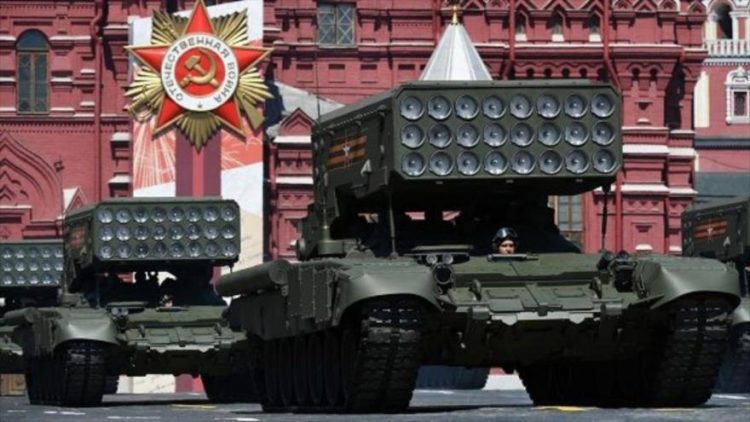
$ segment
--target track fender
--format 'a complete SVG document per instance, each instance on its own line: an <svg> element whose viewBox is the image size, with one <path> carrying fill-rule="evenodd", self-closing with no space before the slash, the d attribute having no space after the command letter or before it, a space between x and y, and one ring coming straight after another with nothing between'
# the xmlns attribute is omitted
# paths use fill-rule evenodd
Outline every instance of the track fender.
<svg viewBox="0 0 750 422"><path fill-rule="evenodd" d="M24 353L39 354L45 355L53 352L60 345L71 340L88 340L111 344L118 344L116 337L117 330L112 320L104 310L87 308L83 309L58 307L60 308L28 308L25 312L20 313L16 321L21 322L14 331L13 338L16 343L22 346Z"/></svg>
<svg viewBox="0 0 750 422"><path fill-rule="evenodd" d="M88 340L117 345L118 343L116 339L117 330L112 320L108 318L88 319L74 319L62 318L55 320L52 326L52 339L53 349L68 341L75 340Z"/></svg>
<svg viewBox="0 0 750 422"><path fill-rule="evenodd" d="M429 268L422 266L414 266L395 268L370 268L363 266L345 272L345 276L340 278L338 299L334 319L338 322L346 310L362 300L388 296L408 296L417 297L439 309L436 299L436 287Z"/></svg>
<svg viewBox="0 0 750 422"><path fill-rule="evenodd" d="M655 302L651 305L652 309L660 307L682 296L695 293L714 293L727 295L732 298L732 306L737 306L740 301L740 293L737 281L738 274L736 270L715 260L699 258L661 257L639 258L634 271L634 280L637 288L645 293L646 298L654 298Z"/></svg>
<svg viewBox="0 0 750 422"><path fill-rule="evenodd" d="M737 326L740 324L746 324L750 323L750 297L743 297L739 305L735 310L732 316L733 320L732 326Z"/></svg>

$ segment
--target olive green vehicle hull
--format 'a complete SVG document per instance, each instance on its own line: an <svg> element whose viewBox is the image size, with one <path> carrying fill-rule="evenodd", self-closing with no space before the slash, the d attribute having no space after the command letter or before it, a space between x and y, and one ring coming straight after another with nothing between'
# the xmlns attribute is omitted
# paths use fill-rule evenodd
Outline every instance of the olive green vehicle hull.
<svg viewBox="0 0 750 422"><path fill-rule="evenodd" d="M344 259L312 261L289 265L285 275L263 273L253 269L218 280L217 291L221 294L244 294L234 299L226 314L231 324L242 326L259 347L297 347L297 342L339 330L342 339L347 331L358 330L359 315L376 305L385 316L416 307L422 315L415 327L398 333L419 331L419 347L418 364L475 367L497 366L526 373L543 365L563 365L571 362L612 364L617 359L631 363L634 357L646 352L670 333L673 315L697 309L708 330L715 330L720 340L710 346L721 348L729 325L731 312L739 302L735 271L713 260L660 257L631 259L629 284L621 286L607 278L617 275L596 270L598 257L578 254L545 254L530 259L494 260L474 257L467 262L454 264L455 280L453 287L443 291L436 285L430 268L409 258L373 260ZM680 399L636 398L618 405L680 404L693 405L706 400L715 379L719 359L713 349L706 352L708 373L700 398ZM543 403L548 401L581 402L556 395L537 394L534 402ZM366 406L340 409L347 411L372 410ZM383 316L362 318L373 323L384 320ZM365 348L368 341L366 333L359 345ZM289 408L289 404L282 399L278 407ZM414 389L413 379L404 388ZM602 405L610 396L596 402ZM268 365L262 358L258 366Z"/></svg>
<svg viewBox="0 0 750 422"><path fill-rule="evenodd" d="M112 312L104 309L66 307L44 308L30 308L9 312L4 319L8 323L18 324L13 335L14 339L21 347L25 356L36 358L54 355L62 346L72 342L95 342L105 347L107 375L186 374L197 375L203 373L226 375L246 368L248 350L245 334L230 329L220 315L225 307L215 306L196 306L183 308L142 308L125 316L113 316Z"/></svg>

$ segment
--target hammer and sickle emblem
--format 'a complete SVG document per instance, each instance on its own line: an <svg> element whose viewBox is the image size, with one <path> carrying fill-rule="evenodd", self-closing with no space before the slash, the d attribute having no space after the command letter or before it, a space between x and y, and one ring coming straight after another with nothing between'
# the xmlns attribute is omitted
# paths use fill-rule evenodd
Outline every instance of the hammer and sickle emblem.
<svg viewBox="0 0 750 422"><path fill-rule="evenodd" d="M219 86L219 82L215 78L217 67L214 57L206 53L204 49L198 47L199 54L193 55L187 59L184 65L189 71L198 71L199 75L188 73L179 83L183 88L192 83L199 85L209 84L215 88ZM202 57L206 57L210 64L208 70L205 70L200 63Z"/></svg>

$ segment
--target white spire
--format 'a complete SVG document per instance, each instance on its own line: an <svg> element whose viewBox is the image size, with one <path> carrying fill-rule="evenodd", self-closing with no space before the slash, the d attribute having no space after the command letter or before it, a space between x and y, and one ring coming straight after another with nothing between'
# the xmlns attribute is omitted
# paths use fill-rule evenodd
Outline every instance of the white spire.
<svg viewBox="0 0 750 422"><path fill-rule="evenodd" d="M455 20L447 27L421 76L420 80L442 81L449 80L493 80L463 26Z"/></svg>

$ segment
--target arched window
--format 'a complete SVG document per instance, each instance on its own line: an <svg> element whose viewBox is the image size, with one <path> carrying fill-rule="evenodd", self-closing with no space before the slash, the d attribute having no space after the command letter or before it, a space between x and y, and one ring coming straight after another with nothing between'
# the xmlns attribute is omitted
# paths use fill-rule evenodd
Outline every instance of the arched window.
<svg viewBox="0 0 750 422"><path fill-rule="evenodd" d="M514 30L515 32L515 37L517 41L527 41L526 30L526 20L525 16L521 14L517 14L515 22L515 26Z"/></svg>
<svg viewBox="0 0 750 422"><path fill-rule="evenodd" d="M725 83L726 87L727 102L726 119L728 123L741 124L746 124L750 123L750 73L740 65L736 70L729 72Z"/></svg>
<svg viewBox="0 0 750 422"><path fill-rule="evenodd" d="M45 35L34 29L23 33L18 40L16 49L17 55L17 113L46 113L48 109L49 96L48 71L48 60L49 48Z"/></svg>
<svg viewBox="0 0 750 422"><path fill-rule="evenodd" d="M715 23L716 31L716 39L733 39L733 23L730 14L732 8L728 5L723 3L715 6L709 14L709 19Z"/></svg>
<svg viewBox="0 0 750 422"><path fill-rule="evenodd" d="M600 19L598 15L593 15L587 20L586 25L589 32L589 41L596 42L601 41L600 26Z"/></svg>
<svg viewBox="0 0 750 422"><path fill-rule="evenodd" d="M547 23L547 27L551 34L551 40L557 42L564 41L563 27L564 23L561 13L557 12L552 15Z"/></svg>

